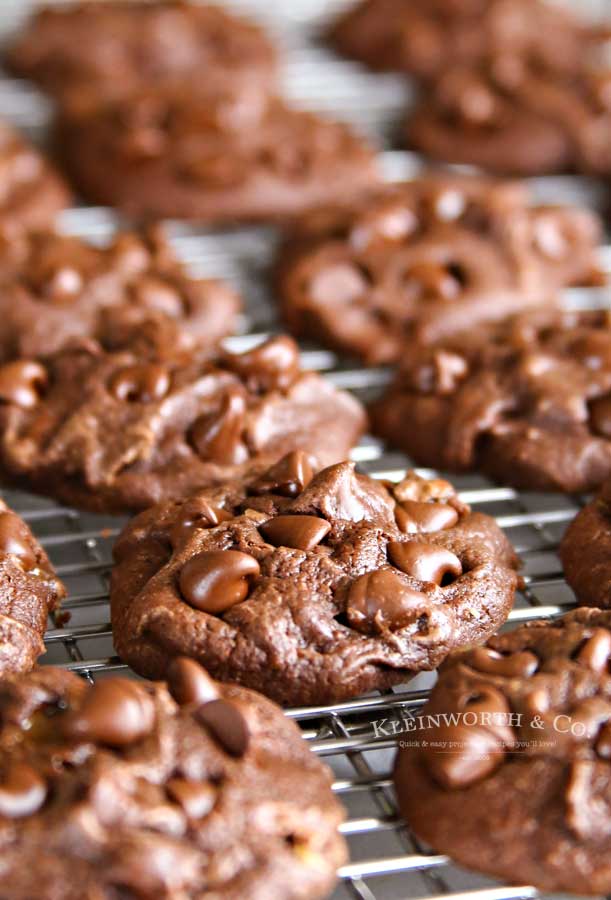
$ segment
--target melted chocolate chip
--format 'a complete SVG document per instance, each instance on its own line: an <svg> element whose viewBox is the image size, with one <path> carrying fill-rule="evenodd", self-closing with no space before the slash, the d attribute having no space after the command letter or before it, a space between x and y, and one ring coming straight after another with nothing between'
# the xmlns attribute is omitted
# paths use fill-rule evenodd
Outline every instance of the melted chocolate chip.
<svg viewBox="0 0 611 900"><path fill-rule="evenodd" d="M235 757L243 757L247 751L250 739L250 734L247 722L242 714L235 704L218 698L206 704L198 710L197 717L207 728L228 754Z"/></svg>
<svg viewBox="0 0 611 900"><path fill-rule="evenodd" d="M126 367L115 374L112 378L110 384L111 393L119 400L124 401L142 403L151 403L163 399L167 394L170 388L170 377L165 367L157 364L140 364Z"/></svg>
<svg viewBox="0 0 611 900"><path fill-rule="evenodd" d="M245 424L246 404L244 396L236 391L231 391L223 398L219 410L202 416L193 423L190 437L191 443L199 456L203 459L226 464L240 464L248 458L248 450L242 439Z"/></svg>
<svg viewBox="0 0 611 900"><path fill-rule="evenodd" d="M539 664L538 658L531 652L525 651L504 655L486 647L474 648L467 658L468 665L479 671L504 677L529 677L537 671Z"/></svg>
<svg viewBox="0 0 611 900"><path fill-rule="evenodd" d="M41 364L30 361L16 361L0 367L0 402L11 404L27 409L33 408L39 403L42 392L47 385L48 379L46 370Z"/></svg>
<svg viewBox="0 0 611 900"><path fill-rule="evenodd" d="M324 519L315 516L303 515L283 515L270 520L260 527L260 531L267 542L277 547L282 546L301 550L305 552L313 550L325 537L331 529L331 525Z"/></svg>
<svg viewBox="0 0 611 900"><path fill-rule="evenodd" d="M433 730L434 743L443 742L448 749L437 750L430 746L423 753L425 764L430 773L442 787L451 790L464 788L486 777L497 769L505 757L505 747L510 749L515 743L515 735L512 728L506 724L511 709L504 695L493 688L485 687L474 699L467 698L464 709L474 715L477 724L471 725L464 723L437 728Z"/></svg>
<svg viewBox="0 0 611 900"><path fill-rule="evenodd" d="M210 813L214 807L217 797L217 791L213 785L184 779L174 778L167 783L167 790L169 794L182 808L189 819L194 820L202 819Z"/></svg>
<svg viewBox="0 0 611 900"><path fill-rule="evenodd" d="M179 578L180 591L184 599L192 606L206 613L219 614L244 601L250 592L250 581L260 573L259 563L250 555L234 550L204 551L191 558L181 570Z"/></svg>
<svg viewBox="0 0 611 900"><path fill-rule="evenodd" d="M361 576L351 585L348 596L346 614L349 624L357 630L365 634L382 633L388 630L397 631L415 622L426 608L427 599L424 594L409 587L398 574L388 567Z"/></svg>
<svg viewBox="0 0 611 900"><path fill-rule="evenodd" d="M611 633L603 628L597 628L584 644L579 653L577 658L579 663L595 672L603 672L607 669L611 652Z"/></svg>
<svg viewBox="0 0 611 900"><path fill-rule="evenodd" d="M429 503L410 500L404 500L395 510L395 516L397 524L401 531L408 534L419 533L430 533L447 529L452 527L457 523L459 516L457 511L451 506L440 503Z"/></svg>
<svg viewBox="0 0 611 900"><path fill-rule="evenodd" d="M42 777L30 766L24 763L13 763L0 781L0 816L11 818L20 818L32 815L40 809L44 803L47 795L47 787Z"/></svg>
<svg viewBox="0 0 611 900"><path fill-rule="evenodd" d="M392 563L403 572L421 581L434 583L438 585L446 584L460 577L463 571L460 560L451 552L435 545L412 542L391 542L388 546L389 557Z"/></svg>
<svg viewBox="0 0 611 900"><path fill-rule="evenodd" d="M591 427L594 433L605 438L611 439L611 397L605 396L592 401L589 406Z"/></svg>
<svg viewBox="0 0 611 900"><path fill-rule="evenodd" d="M176 702L181 706L190 704L201 705L217 698L218 692L215 684L203 668L196 661L183 657L179 657L171 662L166 674L169 691Z"/></svg>
<svg viewBox="0 0 611 900"><path fill-rule="evenodd" d="M299 351L296 343L290 338L286 336L279 336L263 343L249 352L227 356L226 365L229 369L239 375L245 382L250 390L264 392L275 390L283 390L289 387L295 379L299 370Z"/></svg>
<svg viewBox="0 0 611 900"><path fill-rule="evenodd" d="M297 497L311 481L313 476L313 470L307 455L304 451L297 450L288 454L255 481L250 487L250 492L256 495L268 493L274 493L288 497Z"/></svg>
<svg viewBox="0 0 611 900"><path fill-rule="evenodd" d="M196 529L206 529L214 527L222 522L230 519L231 515L227 510L216 506L201 498L197 498L197 500L187 504L183 515L175 524L171 532L171 541L173 545L177 545Z"/></svg>
<svg viewBox="0 0 611 900"><path fill-rule="evenodd" d="M114 747L122 747L136 742L147 736L153 728L155 717L155 708L152 700L142 685L122 678L109 678L95 684L87 694L80 709L66 713L61 722L62 732L71 739L97 742Z"/></svg>
<svg viewBox="0 0 611 900"><path fill-rule="evenodd" d="M26 570L35 568L37 564L37 559L33 549L31 536L28 528L25 524L17 515L10 511L0 513L0 553L17 556Z"/></svg>

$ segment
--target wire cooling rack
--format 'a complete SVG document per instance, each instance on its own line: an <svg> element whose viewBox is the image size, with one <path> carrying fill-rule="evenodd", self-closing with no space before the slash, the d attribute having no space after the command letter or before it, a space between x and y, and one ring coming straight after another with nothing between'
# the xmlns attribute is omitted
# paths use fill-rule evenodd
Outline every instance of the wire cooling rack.
<svg viewBox="0 0 611 900"><path fill-rule="evenodd" d="M351 861L343 867L333 900L399 900L449 897L453 900L517 900L539 896L528 886L508 887L459 869L418 842L400 822L392 788L391 772L395 743L391 730L393 719L422 707L434 676L424 674L388 694L367 696L340 705L288 710L287 715L297 721L314 751L324 758L335 774L334 789L345 805L348 815L343 830L351 849ZM121 519L84 514L29 495L7 491L6 499L30 523L49 553L70 593L58 618L49 623L44 663L68 668L91 680L125 668L114 653L109 620L108 589L112 544L123 523ZM382 149L410 99L410 85L393 75L373 76L353 64L336 58L312 42L323 19L348 5L348 0L235 0L227 4L260 17L287 50L283 81L285 91L302 105L334 114L378 139ZM523 559L525 583L506 627L526 620L554 617L572 605L572 594L564 582L556 550L564 529L586 498L519 493L510 488L493 485L476 475L452 479L471 506L495 516ZM197 274L226 278L240 289L248 302L240 335L229 341L235 350L244 348L277 328L273 299L267 292L265 275L277 237L271 229L252 228L213 233L174 222L167 224L178 252ZM355 367L319 346L303 345L303 363L366 401L388 381L388 370ZM0 74L0 114L43 141L49 106L30 86ZM601 187L588 179L549 178L532 181L534 196L543 201L602 203ZM363 470L383 478L399 478L410 464L407 458L367 436L352 454ZM63 214L62 229L95 241L107 238L117 226L116 216L106 209L78 207ZM388 179L408 177L419 170L422 161L412 154L386 151L381 156ZM570 306L611 306L611 286L602 289L568 291L565 299ZM6 36L31 8L25 0L0 0L0 29ZM600 248L603 267L611 274L611 247ZM66 611L71 619L62 625Z"/></svg>

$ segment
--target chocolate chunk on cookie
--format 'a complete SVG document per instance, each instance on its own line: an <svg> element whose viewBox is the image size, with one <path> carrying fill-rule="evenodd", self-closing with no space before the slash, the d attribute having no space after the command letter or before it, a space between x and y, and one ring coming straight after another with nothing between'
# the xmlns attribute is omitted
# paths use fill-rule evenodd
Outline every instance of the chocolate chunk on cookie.
<svg viewBox="0 0 611 900"><path fill-rule="evenodd" d="M68 671L41 667L25 677L7 679L0 684L0 839L7 898L49 900L81 900L85 897L194 898L205 897L292 900L313 900L327 895L347 854L338 828L344 816L331 791L331 773L310 751L297 728L270 701L241 687L216 684L199 665L179 659L169 671L170 687L114 677L89 685Z"/></svg>
<svg viewBox="0 0 611 900"><path fill-rule="evenodd" d="M446 71L423 97L422 102L407 119L407 140L409 145L433 158L455 163L470 164L501 174L534 175L561 172L581 172L608 176L611 171L611 151L608 138L611 127L611 105L609 101L611 74L608 70L592 71L585 66L577 71L566 73L548 73L515 58L491 58L477 68L458 66Z"/></svg>
<svg viewBox="0 0 611 900"><path fill-rule="evenodd" d="M438 664L452 649L485 640L505 619L513 602L516 580L514 551L492 518L469 510L446 481L421 479L411 472L397 485L358 475L348 461L313 473L303 452L289 454L270 470L146 510L128 525L116 544L111 593L113 631L118 652L136 671L149 677L163 676L171 659L184 654L203 663L218 679L248 684L287 706L338 702L372 690L384 690Z"/></svg>
<svg viewBox="0 0 611 900"><path fill-rule="evenodd" d="M153 347L147 357L143 345L109 352L93 341L78 342L40 361L21 360L0 367L0 466L5 476L33 491L49 495L74 506L107 512L146 508L153 503L240 475L254 465L269 463L299 446L325 464L344 458L365 429L366 417L357 399L337 389L317 374L300 370L297 345L288 337L278 336L240 355L219 351L213 356L176 355L173 344Z"/></svg>
<svg viewBox="0 0 611 900"><path fill-rule="evenodd" d="M51 224L59 212L70 205L72 200L71 192L64 180L46 158L8 123L0 120L0 242L10 238L12 231L22 226L29 229L47 228Z"/></svg>
<svg viewBox="0 0 611 900"><path fill-rule="evenodd" d="M53 354L74 339L97 338L108 346L120 346L135 335L159 332L177 348L211 346L234 329L241 301L232 289L221 282L191 279L175 254L160 227L152 227L140 233L119 233L108 246L100 247L78 238L47 231L28 233L16 231L0 243L0 318L3 324L0 336L0 361Z"/></svg>
<svg viewBox="0 0 611 900"><path fill-rule="evenodd" d="M263 221L288 218L321 203L346 198L378 182L374 151L345 125L290 108L279 99L252 92L246 95L229 88L221 95L200 91L144 91L121 102L71 108L59 123L58 130L65 165L81 191L91 201L116 206L132 217L177 217L217 224L238 221Z"/></svg>
<svg viewBox="0 0 611 900"><path fill-rule="evenodd" d="M531 884L544 891L605 895L611 888L611 875L608 863L611 740L611 613L598 610L579 610L554 621L530 623L502 636L493 636L485 646L449 658L427 704L410 725L395 765L395 782L401 811L416 835L463 866L519 884Z"/></svg>
<svg viewBox="0 0 611 900"><path fill-rule="evenodd" d="M597 496L582 509L568 527L560 547L560 556L563 564L566 580L575 593L579 604L607 609L611 607L611 481L607 481Z"/></svg>
<svg viewBox="0 0 611 900"><path fill-rule="evenodd" d="M296 223L280 253L277 268L277 282L284 318L293 334L324 340L336 348L359 356L372 365L402 358L408 340L430 343L488 320L500 319L528 308L555 303L557 289L568 284L599 284L602 279L596 252L603 234L600 220L588 210L561 206L531 206L528 190L521 184L464 176L426 175L412 182L382 188L348 205L317 209Z"/></svg>
<svg viewBox="0 0 611 900"><path fill-rule="evenodd" d="M126 3L121 0L42 6L32 17L7 51L5 62L13 73L35 81L45 90L64 98L85 87L103 96L129 95L140 88L203 79L212 88L224 89L226 85L272 88L276 75L276 54L267 36L255 25L216 6L168 0Z"/></svg>
<svg viewBox="0 0 611 900"><path fill-rule="evenodd" d="M496 479L527 490L577 492L592 490L611 475L611 326L608 312L534 313L517 317L475 333L458 335L431 348L412 348L394 382L370 410L375 431L410 454L419 463L453 471L478 470Z"/></svg>
<svg viewBox="0 0 611 900"><path fill-rule="evenodd" d="M46 630L48 614L57 608L65 595L64 587L55 575L51 562L25 522L0 499L0 678L12 673L24 673L33 667L38 657L44 653L43 637Z"/></svg>
<svg viewBox="0 0 611 900"><path fill-rule="evenodd" d="M457 64L475 65L486 55L522 57L544 67L571 72L579 66L588 46L598 39L596 31L583 26L566 11L540 0L411 0L364 0L353 7L332 25L329 38L341 53L357 59L375 69L404 71L423 79L432 79L450 66Z"/></svg>

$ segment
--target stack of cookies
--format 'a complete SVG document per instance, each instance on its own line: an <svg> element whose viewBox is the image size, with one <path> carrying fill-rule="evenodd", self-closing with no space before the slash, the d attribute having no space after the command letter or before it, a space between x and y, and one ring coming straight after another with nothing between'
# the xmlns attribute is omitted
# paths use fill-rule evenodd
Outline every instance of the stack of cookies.
<svg viewBox="0 0 611 900"><path fill-rule="evenodd" d="M443 667L416 741L397 755L395 779L401 813L420 838L476 870L558 891L610 893L608 810L611 798L611 563L611 312L566 310L564 289L605 285L599 258L603 224L588 208L535 203L527 184L482 175L433 171L409 182L382 184L374 150L346 126L290 107L278 91L278 52L261 28L218 7L181 0L91 0L41 8L6 50L9 70L36 83L55 103L54 144L67 179L6 125L0 180L0 476L2 482L93 513L133 515L116 541L109 593L116 652L144 680L110 677L91 685L60 669L38 667L48 615L59 609L66 590L27 524L0 500L0 870L7 900L308 900L327 896L347 855L329 770L315 758L281 708L342 703ZM334 25L333 43L375 68L398 68L420 79L425 99L408 126L411 142L433 157L503 172L610 171L609 81L589 68L604 35L539 0L367 0ZM397 481L359 473L350 452L368 428L427 468L479 473L520 489L574 493L601 490L570 527L561 550L568 579L585 609L500 636L520 585L520 559L493 517L471 510L449 480L409 470ZM237 331L244 301L228 283L193 277L175 253L161 219L182 219L214 226L256 222L283 228L270 280L286 329L233 353L223 340ZM393 366L387 388L369 407L302 365L297 339L312 339L365 366ZM74 192L85 200L114 207L134 222L102 245L65 235L52 224ZM548 743L532 736L536 719Z"/></svg>

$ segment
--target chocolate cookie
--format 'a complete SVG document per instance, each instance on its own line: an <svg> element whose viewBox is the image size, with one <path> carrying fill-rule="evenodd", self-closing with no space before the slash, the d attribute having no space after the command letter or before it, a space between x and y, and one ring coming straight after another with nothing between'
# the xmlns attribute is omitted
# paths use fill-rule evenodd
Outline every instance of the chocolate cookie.
<svg viewBox="0 0 611 900"><path fill-rule="evenodd" d="M601 282L596 250L602 238L601 222L588 210L566 207L532 207L526 186L477 178L429 175L412 182L382 188L349 205L315 211L298 222L280 253L277 280L285 322L293 333L323 340L340 350L356 354L372 365L394 361L402 356L409 338L426 344L489 320L499 319L528 308L553 303L558 288L570 284L597 284Z"/></svg>
<svg viewBox="0 0 611 900"><path fill-rule="evenodd" d="M70 672L42 667L26 677L6 679L0 686L0 833L4 895L12 900L71 900L130 897L152 900L215 898L226 900L311 900L326 896L347 853L337 829L344 815L331 790L331 773L310 751L296 727L268 700L240 687L216 685L198 665L182 659L171 668L169 687L114 677L89 685Z"/></svg>
<svg viewBox="0 0 611 900"><path fill-rule="evenodd" d="M453 657L445 664L428 703L411 723L406 720L405 746L399 751L394 772L400 809L417 836L460 864L517 884L532 884L543 891L605 895L611 888L611 872L608 861L611 736L611 679L608 666L611 649L611 613L598 610L579 610L554 621L531 623L489 641L486 646Z"/></svg>
<svg viewBox="0 0 611 900"><path fill-rule="evenodd" d="M300 370L297 345L282 335L241 354L219 352L215 357L152 353L146 358L142 346L109 352L93 341L80 342L42 360L24 360L0 366L0 465L6 477L36 492L50 495L70 505L106 512L140 509L167 498L183 496L191 490L239 476L254 465L267 464L299 446L325 464L344 458L365 429L366 417L358 401L315 374Z"/></svg>
<svg viewBox="0 0 611 900"><path fill-rule="evenodd" d="M127 95L143 87L154 87L203 79L212 88L225 89L226 84L256 86L266 90L272 88L276 75L276 54L267 36L257 26L218 7L171 0L126 3L121 0L103 0L103 2L77 2L43 7L36 12L8 50L4 61L13 73L34 80L44 89L62 97L86 87L103 96Z"/></svg>
<svg viewBox="0 0 611 900"><path fill-rule="evenodd" d="M424 480L412 473L396 485L355 474L353 463L343 462L313 475L304 453L287 456L269 471L154 507L134 518L117 541L111 589L111 610L116 650L141 675L161 677L172 659L185 653L205 665L216 677L252 686L285 705L335 703L375 689L384 690L422 670L432 669L454 648L484 640L505 620L513 602L516 580L514 551L492 518L469 510L458 498L449 482Z"/></svg>
<svg viewBox="0 0 611 900"><path fill-rule="evenodd" d="M407 120L407 138L409 145L434 158L454 163L472 164L497 173L527 175L577 171L605 175L611 173L611 152L609 138L611 130L610 71L595 73L584 69L564 75L541 72L513 57L492 59L477 69L458 67L448 70L423 97L421 104Z"/></svg>
<svg viewBox="0 0 611 900"><path fill-rule="evenodd" d="M416 0L364 0L347 11L331 28L330 39L340 52L363 62L374 69L403 71L424 79L433 78L450 66L458 64L474 65L488 55L498 56L510 54L548 68L570 72L579 67L588 48L602 39L596 30L582 25L566 11L541 0Z"/></svg>
<svg viewBox="0 0 611 900"><path fill-rule="evenodd" d="M411 455L419 463L453 471L479 470L493 478L527 490L575 492L591 491L611 475L611 322L608 311L597 312L528 314L473 333L459 335L432 348L415 348L406 354L404 363L394 382L371 410L374 430Z"/></svg>
<svg viewBox="0 0 611 900"><path fill-rule="evenodd" d="M109 345L121 344L132 334L150 330L173 331L172 343L179 348L211 346L234 329L241 303L234 291L220 282L191 279L177 259L163 233L157 226L140 233L118 234L107 247L99 247L77 238L46 231L27 234L17 230L0 244L0 318L3 324L0 336L0 361L53 354L75 338L96 338Z"/></svg>
<svg viewBox="0 0 611 900"><path fill-rule="evenodd" d="M611 481L607 481L603 486L598 496L584 507L568 527L560 547L560 556L563 564L566 580L575 593L579 604L603 608L611 608Z"/></svg>
<svg viewBox="0 0 611 900"><path fill-rule="evenodd" d="M292 216L320 203L349 197L378 181L374 151L344 125L287 107L282 101L255 93L247 96L228 89L224 96L182 90L145 92L124 101L98 107L95 103L66 113L59 125L59 143L66 166L84 196L92 201L118 207L130 216L156 218L177 217L215 223L276 220Z"/></svg>
<svg viewBox="0 0 611 900"><path fill-rule="evenodd" d="M71 204L72 196L69 188L51 164L10 125L0 120L0 234L3 241L5 232L10 233L13 228L22 226L31 229L47 228L60 211Z"/></svg>
<svg viewBox="0 0 611 900"><path fill-rule="evenodd" d="M0 499L0 677L4 677L10 673L22 673L32 668L39 656L45 652L43 638L47 625L48 614L58 607L65 594L65 589L56 576L47 555L23 520Z"/></svg>

